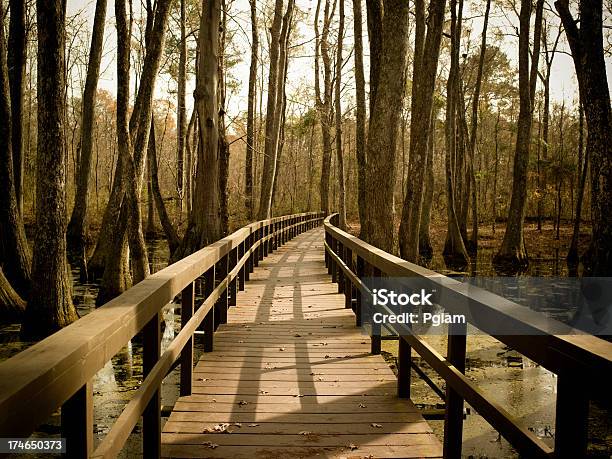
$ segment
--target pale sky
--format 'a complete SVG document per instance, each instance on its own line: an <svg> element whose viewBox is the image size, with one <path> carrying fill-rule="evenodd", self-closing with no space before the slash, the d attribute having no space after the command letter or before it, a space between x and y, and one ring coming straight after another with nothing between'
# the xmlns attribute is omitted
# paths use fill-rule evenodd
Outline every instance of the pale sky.
<svg viewBox="0 0 612 459"><path fill-rule="evenodd" d="M295 42L307 44L295 50L289 64L287 93L290 99L300 98L304 100L304 87L313 92L314 79L313 72L314 36L313 23L316 4L316 0L297 0L297 7L307 15L306 20L298 22ZM229 116L234 117L246 110L246 97L248 89L248 76L250 53L250 17L248 0L234 0L231 11L231 18L227 28L238 29L236 44L242 59L231 71L231 76L239 82L238 92L229 96L227 111ZM554 102L564 100L571 102L577 99L577 87L573 62L569 55L564 33L563 32L552 68L551 87L551 97ZM115 46L114 1L109 0L105 36L105 55L102 65L103 72L98 86L114 94L116 90L114 51ZM505 33L512 33L513 26L517 24L516 16L512 13L507 12L503 14L493 1L487 44L494 44L494 31L499 30ZM345 33L345 58L350 55L351 61L344 66L343 80L348 80L348 90L352 87L353 72L352 51L353 34L352 27L352 2L345 0L347 17ZM470 38L471 52L475 52L479 46L482 24L481 11L474 13L469 6L475 3L481 6L481 2L471 2L465 5L464 18L473 18L463 27L470 27L472 34ZM82 10L82 18L88 21L88 30L90 30L95 6L95 0L68 0L68 16L73 15ZM175 83L166 75L159 75L156 86L156 97L167 98L170 91L175 91ZM517 38L506 34L501 45L515 67L517 62ZM606 61L608 80L608 87L612 86L612 61L609 57ZM193 81L189 81L187 101L188 110L192 105ZM556 17L554 17L551 30L552 40L556 33ZM263 12L259 19L261 32L264 19ZM260 42L266 44L266 37L261 33ZM367 54L367 34L363 39ZM135 0L133 8L137 11L139 2ZM606 17L604 22L609 23L612 18ZM333 31L330 40L335 41ZM363 29L365 34L367 29L364 23ZM464 39L464 46L468 41Z"/></svg>

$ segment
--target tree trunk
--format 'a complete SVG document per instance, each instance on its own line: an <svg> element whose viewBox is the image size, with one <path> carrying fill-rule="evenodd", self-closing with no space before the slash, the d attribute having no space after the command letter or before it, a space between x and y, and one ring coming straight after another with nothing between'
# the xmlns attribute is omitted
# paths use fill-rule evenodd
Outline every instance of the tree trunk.
<svg viewBox="0 0 612 459"><path fill-rule="evenodd" d="M218 71L218 89L219 119L218 123L219 155L219 178L218 182L219 188L219 209L221 233L221 238L229 234L229 201L227 185L228 185L229 173L230 150L226 135L225 118L225 96L226 92L225 71L225 57L227 13L225 0L221 0L221 7L222 14L219 32L219 45L220 53L217 67Z"/></svg>
<svg viewBox="0 0 612 459"><path fill-rule="evenodd" d="M421 215L419 229L419 256L426 261L430 260L433 256L433 250L430 237L430 222L434 188L434 181L433 160L435 133L435 125L438 111L434 110L431 117L430 124L427 147L427 161L425 171L425 179L423 197L423 203L421 211Z"/></svg>
<svg viewBox="0 0 612 459"><path fill-rule="evenodd" d="M19 210L15 192L15 177L13 165L12 140L11 104L9 88L9 75L5 51L6 43L4 28L0 26L0 119L5 120L0 123L0 267L4 267L7 279L22 297L28 294L30 287L31 266L30 253L23 222L22 214ZM4 15L3 7L0 3L0 18Z"/></svg>
<svg viewBox="0 0 612 459"><path fill-rule="evenodd" d="M203 12L201 16L199 42L200 55L194 95L198 118L197 124L199 139L197 150L198 152L193 210L187 230L179 247L173 255L172 260L180 259L219 239L222 233L220 214L219 175L219 108L218 91L219 31L221 16L221 0L203 0Z"/></svg>
<svg viewBox="0 0 612 459"><path fill-rule="evenodd" d="M383 22L382 51L379 78L374 109L371 114L368 134L366 180L366 225L361 231L367 242L388 252L392 252L394 247L394 214L393 203L395 176L395 164L396 148L404 89L407 58L409 8L407 2L396 0L387 0Z"/></svg>
<svg viewBox="0 0 612 459"><path fill-rule="evenodd" d="M16 291L13 288L5 276L1 266L0 268L0 323L9 323L20 320L25 312L26 304Z"/></svg>
<svg viewBox="0 0 612 459"><path fill-rule="evenodd" d="M587 143L585 156L589 155L590 163L592 239L585 261L585 271L587 275L598 276L610 276L612 272L612 157L610 144L612 140L611 127L610 97L607 81L602 32L602 0L581 0L579 4L580 18L580 29L569 11L567 0L558 0L555 6L561 17L573 58L577 74L581 103L584 108L587 127Z"/></svg>
<svg viewBox="0 0 612 459"><path fill-rule="evenodd" d="M10 82L11 116L13 168L15 193L19 213L23 213L23 173L24 163L23 140L23 110L25 74L26 70L27 50L26 5L26 0L9 0L10 14L8 48L2 48L2 52L8 51L8 77ZM9 120L7 117L5 122Z"/></svg>
<svg viewBox="0 0 612 459"><path fill-rule="evenodd" d="M279 106L277 102L279 79L279 67L282 65L280 61L280 47L281 49L280 37L283 13L283 0L275 0L274 16L270 33L270 59L268 83L268 89L265 138L264 157L260 198L260 203L258 215L259 220L270 218L271 210L273 181L277 162L278 132L276 128L277 115L279 111Z"/></svg>
<svg viewBox="0 0 612 459"><path fill-rule="evenodd" d="M356 104L356 154L358 181L357 179L359 220L362 226L365 219L365 181L366 159L366 113L365 90L365 77L364 72L363 49L362 14L361 0L353 0L354 32L354 48Z"/></svg>
<svg viewBox="0 0 612 459"><path fill-rule="evenodd" d="M184 196L185 173L184 169L186 130L187 125L186 118L186 69L187 65L186 8L186 0L180 0L180 32L179 55L178 80L178 88L177 95L178 99L177 130L177 184L178 200L176 201L177 209L182 212Z"/></svg>
<svg viewBox="0 0 612 459"><path fill-rule="evenodd" d="M315 60L314 64L315 76L315 103L319 115L322 137L322 164L320 186L320 208L325 214L329 213L329 184L330 180L332 148L331 135L332 113L331 114L332 94L331 63L329 51L329 44L328 39L331 19L334 13L333 8L330 8L330 1L326 0L323 15L323 28L320 36L318 24L321 0L318 0L316 9L314 26L315 32ZM323 94L321 94L320 82L320 70L319 59L323 59L323 75L324 79L323 90Z"/></svg>
<svg viewBox="0 0 612 459"><path fill-rule="evenodd" d="M245 205L247 212L247 218L249 221L253 219L254 215L253 188L253 160L255 136L255 113L257 94L257 73L259 46L259 37L257 21L257 7L256 0L250 0L251 16L252 41L251 48L251 58L249 74L248 104L247 113L246 161L245 164L245 191L246 199Z"/></svg>
<svg viewBox="0 0 612 459"><path fill-rule="evenodd" d="M572 236L567 256L567 260L569 264L577 264L579 260L578 247L578 242L580 234L580 228L583 200L589 162L588 150L584 153L584 111L581 103L579 106L579 140L578 147L579 167L580 178L576 202L576 208ZM584 161L580 160L584 155Z"/></svg>
<svg viewBox="0 0 612 459"><path fill-rule="evenodd" d="M37 62L38 131L37 142L36 230L32 269L32 289L22 325L22 334L29 339L44 337L75 321L78 317L72 302L72 284L66 257L66 163L64 131L65 115L65 64L64 57L66 32L65 23L65 2L61 0L37 0L38 57Z"/></svg>
<svg viewBox="0 0 612 459"><path fill-rule="evenodd" d="M399 233L399 240L400 256L406 260L416 262L418 257L420 224L423 198L423 185L428 153L428 144L430 133L430 120L432 115L433 95L439 57L446 0L433 0L430 4L430 20L426 35L425 28L425 6L423 0L418 0L415 4L415 52L413 66L413 82L412 89L410 139L410 152L406 188Z"/></svg>
<svg viewBox="0 0 612 459"><path fill-rule="evenodd" d="M194 133L194 129L196 116L196 111L194 108L191 115L186 134L186 144L185 142L186 150L186 181L185 185L186 191L187 218L190 218L192 210L193 190L193 168L194 170L193 156L194 146L191 141L191 137Z"/></svg>
<svg viewBox="0 0 612 459"><path fill-rule="evenodd" d="M471 248L475 254L478 248L478 205L477 192L475 180L474 167L476 148L476 142L478 126L478 111L484 64L486 52L486 46L488 22L491 4L491 0L487 0L485 10L479 59L476 81L472 101L472 111L469 141L469 158L470 180L472 180L472 185L471 189L472 193L472 230L470 242Z"/></svg>
<svg viewBox="0 0 612 459"><path fill-rule="evenodd" d="M533 57L530 72L529 65L530 22L532 5L530 0L522 0L520 12L519 49L519 92L520 104L518 121L516 146L514 158L512 193L509 211L503 240L500 248L493 261L500 268L505 271L515 271L524 269L528 263L523 232L527 192L527 178L532 122L532 109L534 100L539 56L539 47L541 35L542 8L543 0L538 0L536 7L536 14Z"/></svg>
<svg viewBox="0 0 612 459"><path fill-rule="evenodd" d="M344 167L342 147L342 119L341 96L341 77L343 61L342 53L344 26L345 17L344 16L344 0L339 0L339 23L338 28L337 53L335 79L335 135L338 180L339 190L339 203L338 207L339 215L339 227L344 230L346 229L346 208L345 185Z"/></svg>
<svg viewBox="0 0 612 459"><path fill-rule="evenodd" d="M371 118L375 105L380 76L380 70L383 48L383 23L384 11L383 0L366 0L367 22L369 40L370 68L370 76L369 87L370 91L369 108Z"/></svg>
<svg viewBox="0 0 612 459"><path fill-rule="evenodd" d="M69 256L80 260L81 266L84 266L86 254L86 238L88 214L88 207L89 187L93 157L93 137L95 108L103 45L107 4L107 0L97 0L93 26L86 80L83 95L80 141L80 160L78 165L77 180L75 192L75 201L67 231L67 240Z"/></svg>
<svg viewBox="0 0 612 459"><path fill-rule="evenodd" d="M446 118L445 129L445 144L446 148L445 157L447 205L447 233L443 253L446 262L451 268L463 269L467 264L469 259L460 230L455 200L456 194L455 188L457 175L457 108L459 101L459 94L458 87L460 32L461 25L457 17L457 0L451 0L450 6L451 12L451 64L447 84ZM459 7L461 11L461 2Z"/></svg>
<svg viewBox="0 0 612 459"><path fill-rule="evenodd" d="M151 173L151 195L150 199L154 200L163 230L169 245L170 255L174 252L178 246L180 241L177 233L169 217L161 192L158 175L156 143L154 121L152 120L150 129L151 129L149 137L148 152L147 156Z"/></svg>

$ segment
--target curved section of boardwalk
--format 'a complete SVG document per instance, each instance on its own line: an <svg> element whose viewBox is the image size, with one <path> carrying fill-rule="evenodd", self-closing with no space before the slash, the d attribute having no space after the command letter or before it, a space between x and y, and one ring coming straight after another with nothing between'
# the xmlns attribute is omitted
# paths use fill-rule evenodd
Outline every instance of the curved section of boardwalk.
<svg viewBox="0 0 612 459"><path fill-rule="evenodd" d="M369 355L369 339L355 326L353 311L344 308L344 297L339 295L324 266L322 229L316 229L297 237L262 261L254 271L244 291L239 293L236 306L228 310L228 322L216 331L214 352L205 354L194 369L193 395L180 398L164 427L162 437L164 457L282 458L331 457L441 457L441 446L411 401L396 398L396 378L381 356Z"/></svg>

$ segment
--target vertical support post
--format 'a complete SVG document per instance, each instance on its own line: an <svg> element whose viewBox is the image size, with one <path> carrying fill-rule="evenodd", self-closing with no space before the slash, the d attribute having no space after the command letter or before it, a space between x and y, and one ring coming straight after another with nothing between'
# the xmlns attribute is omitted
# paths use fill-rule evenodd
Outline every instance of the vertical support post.
<svg viewBox="0 0 612 459"><path fill-rule="evenodd" d="M193 367L193 345L194 341L193 334L181 352L180 377L180 396L186 396L191 395L192 391ZM195 286L194 282L192 282L182 290L181 297L181 328L192 318L194 311L194 300Z"/></svg>
<svg viewBox="0 0 612 459"><path fill-rule="evenodd" d="M161 458L161 396L159 387L145 408L143 414L143 419L142 423L143 429L142 437L143 445L143 457L152 458ZM161 313L157 312L152 318L143 328L143 375L145 379L159 359L160 355L161 339L160 327Z"/></svg>
<svg viewBox="0 0 612 459"><path fill-rule="evenodd" d="M90 381L84 385L71 397L61 406L61 427L62 437L66 439L66 455L71 458L84 459L88 457L93 451L94 446L93 433L93 383Z"/></svg>
<svg viewBox="0 0 612 459"><path fill-rule="evenodd" d="M337 265L338 293L341 294L345 292L344 284L345 278L344 273L340 264ZM338 241L337 250L336 252L340 260L344 261L344 248L343 244Z"/></svg>
<svg viewBox="0 0 612 459"><path fill-rule="evenodd" d="M398 398L410 398L411 388L411 346L403 338L400 333L398 347Z"/></svg>
<svg viewBox="0 0 612 459"><path fill-rule="evenodd" d="M330 257L330 264L332 280L332 284L337 282L337 271L336 262L334 258ZM338 244L336 240L332 238L331 245L331 249L334 254L337 254L337 250Z"/></svg>
<svg viewBox="0 0 612 459"><path fill-rule="evenodd" d="M568 367L566 359L557 379L557 392L555 429L554 458L573 458L586 457L588 442L589 395L584 384L585 372L573 360Z"/></svg>
<svg viewBox="0 0 612 459"><path fill-rule="evenodd" d="M381 350L381 339L382 329L381 325L374 322L373 319L374 313L377 311L373 310L370 313L370 319L372 320L371 327L371 352L374 356L380 354ZM372 266L372 277L381 277L382 273L378 268Z"/></svg>
<svg viewBox="0 0 612 459"><path fill-rule="evenodd" d="M229 283L222 292L215 304L215 331L217 330L219 325L227 323L228 294L228 290L230 289ZM228 272L228 254L226 254L218 261L218 270L216 271L217 283L220 284L226 279Z"/></svg>
<svg viewBox="0 0 612 459"><path fill-rule="evenodd" d="M264 252L264 243L263 239L265 235L265 227L262 227L258 229L258 239L260 242L258 249L258 261L264 260L263 259L265 255Z"/></svg>
<svg viewBox="0 0 612 459"><path fill-rule="evenodd" d="M206 315L203 321L203 328L205 333L203 347L205 352L213 352L214 332L214 321L215 308L214 305ZM205 281L204 294L204 299L208 298L214 289L215 279L215 267L214 265L207 270L204 276Z"/></svg>
<svg viewBox="0 0 612 459"><path fill-rule="evenodd" d="M248 278L247 262L245 262L240 269L239 279L239 283L238 287L240 291L244 291L245 287L245 282ZM239 245L238 252L238 261L242 260L246 252L245 248L246 246L246 239Z"/></svg>
<svg viewBox="0 0 612 459"><path fill-rule="evenodd" d="M447 384L446 391L446 408L444 424L444 432L443 455L445 459L461 459L463 424L463 409L464 399ZM447 361L461 372L465 373L466 343L466 336L467 324L449 324L447 352Z"/></svg>
<svg viewBox="0 0 612 459"><path fill-rule="evenodd" d="M356 326L361 328L362 324L362 311L363 301L362 296L363 294L360 288L356 288L356 312L355 310L356 317ZM363 259L357 254L356 261L356 275L363 281L365 270L365 264Z"/></svg>
<svg viewBox="0 0 612 459"><path fill-rule="evenodd" d="M236 306L237 296L237 279L240 274L238 272L237 276L232 279L229 284L228 305L231 306ZM238 253L237 246L230 251L228 258L228 273L233 270L237 263L238 257Z"/></svg>
<svg viewBox="0 0 612 459"><path fill-rule="evenodd" d="M352 282L349 277L345 275L344 280L345 308L352 308L353 292L353 286ZM348 268L352 270L352 252L348 247L344 247L344 261Z"/></svg>

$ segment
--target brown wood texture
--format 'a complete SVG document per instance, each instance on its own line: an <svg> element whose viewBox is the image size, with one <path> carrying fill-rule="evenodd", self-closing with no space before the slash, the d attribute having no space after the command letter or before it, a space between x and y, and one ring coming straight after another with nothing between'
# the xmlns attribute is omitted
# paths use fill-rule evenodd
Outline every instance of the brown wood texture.
<svg viewBox="0 0 612 459"><path fill-rule="evenodd" d="M282 458L295 457L442 457L441 444L410 400L396 398L397 386L395 375L382 357L370 355L370 339L356 327L353 311L345 308L344 296L337 293L337 286L331 283L323 262L323 234L320 228L296 237L260 262L237 297L237 306L229 308L227 324L221 325L215 335L214 352L205 354L195 366L192 395L179 398L162 432L162 457Z"/></svg>

